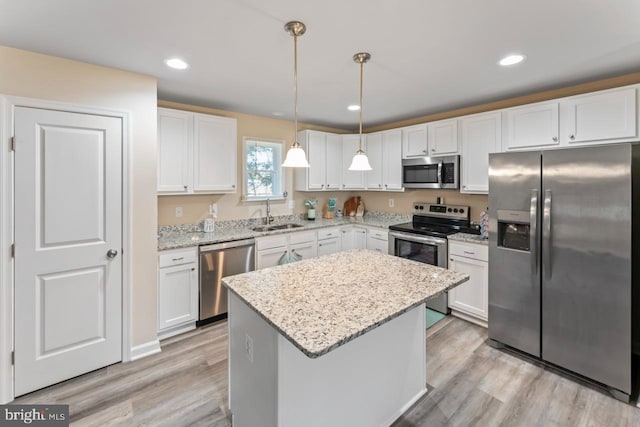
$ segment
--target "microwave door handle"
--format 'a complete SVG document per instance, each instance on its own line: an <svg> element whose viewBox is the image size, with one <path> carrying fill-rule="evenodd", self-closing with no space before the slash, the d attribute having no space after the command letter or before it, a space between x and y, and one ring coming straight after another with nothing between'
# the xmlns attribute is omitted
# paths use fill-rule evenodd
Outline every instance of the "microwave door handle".
<svg viewBox="0 0 640 427"><path fill-rule="evenodd" d="M442 177L443 169L443 163L441 160L438 164L438 173L437 171L438 177L438 184L440 188L443 188L443 181Z"/></svg>

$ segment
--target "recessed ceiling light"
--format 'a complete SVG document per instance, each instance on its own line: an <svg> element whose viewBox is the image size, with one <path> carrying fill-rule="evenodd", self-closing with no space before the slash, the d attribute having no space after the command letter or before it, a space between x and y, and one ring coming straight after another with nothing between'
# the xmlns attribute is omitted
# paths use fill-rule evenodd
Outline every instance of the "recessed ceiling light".
<svg viewBox="0 0 640 427"><path fill-rule="evenodd" d="M360 110L360 106L358 105L349 105L348 108L349 111L356 111Z"/></svg>
<svg viewBox="0 0 640 427"><path fill-rule="evenodd" d="M506 56L499 61L498 64L502 66L508 66L517 64L521 62L526 58L525 55L519 54L512 54L507 56Z"/></svg>
<svg viewBox="0 0 640 427"><path fill-rule="evenodd" d="M175 69L182 70L189 68L189 64L188 64L183 60L179 58L169 58L164 61L166 65L170 67Z"/></svg>

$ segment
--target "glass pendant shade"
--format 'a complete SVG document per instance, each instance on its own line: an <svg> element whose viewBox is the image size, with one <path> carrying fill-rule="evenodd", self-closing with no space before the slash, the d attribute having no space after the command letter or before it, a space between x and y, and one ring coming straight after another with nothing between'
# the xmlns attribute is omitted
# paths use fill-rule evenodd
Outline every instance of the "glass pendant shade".
<svg viewBox="0 0 640 427"><path fill-rule="evenodd" d="M358 150L354 156L351 164L347 170L354 171L371 171L373 167L371 167L367 156L362 150Z"/></svg>
<svg viewBox="0 0 640 427"><path fill-rule="evenodd" d="M304 151L301 147L299 143L295 142L290 148L287 153L286 158L282 166L285 167L310 167L308 162Z"/></svg>

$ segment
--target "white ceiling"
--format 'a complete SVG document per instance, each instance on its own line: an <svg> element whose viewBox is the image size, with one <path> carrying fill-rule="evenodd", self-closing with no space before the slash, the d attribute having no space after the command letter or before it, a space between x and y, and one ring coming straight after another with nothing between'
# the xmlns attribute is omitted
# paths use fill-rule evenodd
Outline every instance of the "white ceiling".
<svg viewBox="0 0 640 427"><path fill-rule="evenodd" d="M347 111L347 106L358 102L359 66L351 60L354 53L367 50L373 57L364 69L364 115L365 127L633 71L640 71L640 0L327 0L323 1L281 0L0 0L0 44L150 75L158 77L158 98L271 117L274 112L284 113L283 119L293 117L293 39L282 28L288 20L302 20L307 26L307 33L299 39L299 112L301 121L356 130L359 113ZM502 55L517 51L528 55L525 62L507 69L495 65ZM171 56L183 57L192 67L184 72L168 69L162 61Z"/></svg>

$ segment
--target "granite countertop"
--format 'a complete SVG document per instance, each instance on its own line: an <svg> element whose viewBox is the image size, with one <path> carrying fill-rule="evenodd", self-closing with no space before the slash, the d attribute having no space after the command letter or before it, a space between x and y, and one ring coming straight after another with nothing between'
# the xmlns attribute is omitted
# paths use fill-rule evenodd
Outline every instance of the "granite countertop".
<svg viewBox="0 0 640 427"><path fill-rule="evenodd" d="M224 278L223 283L308 357L315 358L327 353L423 303L468 280L469 275L373 251L361 249L348 251Z"/></svg>
<svg viewBox="0 0 640 427"><path fill-rule="evenodd" d="M488 239L476 234L462 233L457 233L449 236L448 235L448 239L454 241L459 241L468 243L472 243L484 245L488 245Z"/></svg>
<svg viewBox="0 0 640 427"><path fill-rule="evenodd" d="M278 218L274 225L282 223L296 223L303 226L298 228L263 232L256 232L251 228L262 225L259 220L222 221L216 224L215 232L205 234L197 225L190 225L161 227L158 236L158 251L196 246L263 236L302 231L335 226L352 225L364 225L387 229L390 225L410 221L410 216L375 214L357 218L353 217L346 217L330 219L318 218L314 221L308 221L292 216L282 219Z"/></svg>

